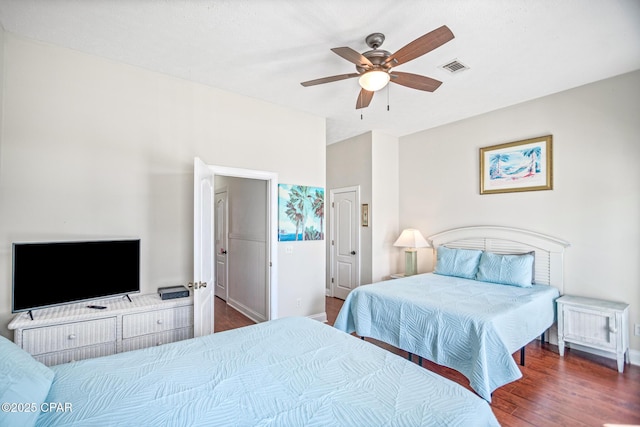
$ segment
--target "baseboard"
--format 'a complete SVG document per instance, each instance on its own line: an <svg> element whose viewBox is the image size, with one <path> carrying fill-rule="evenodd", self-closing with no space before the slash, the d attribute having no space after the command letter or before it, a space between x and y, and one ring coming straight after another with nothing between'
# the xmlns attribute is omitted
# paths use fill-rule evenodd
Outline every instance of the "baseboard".
<svg viewBox="0 0 640 427"><path fill-rule="evenodd" d="M616 360L615 354L610 352L603 351L601 350L583 346L578 344L572 343L566 343L566 347L569 347L576 350L592 354L614 360ZM629 358L632 365L640 366L640 351L631 349L629 351Z"/></svg>
<svg viewBox="0 0 640 427"><path fill-rule="evenodd" d="M326 312L321 312L323 313L320 313L308 316L307 317L311 319L319 321L323 323L327 323L328 322L328 318L327 317Z"/></svg>
<svg viewBox="0 0 640 427"><path fill-rule="evenodd" d="M266 321L265 317L254 311L242 304L230 298L226 301L229 306L242 314L257 323Z"/></svg>
<svg viewBox="0 0 640 427"><path fill-rule="evenodd" d="M325 295L328 297L333 297L332 293L330 288L326 288L325 291Z"/></svg>

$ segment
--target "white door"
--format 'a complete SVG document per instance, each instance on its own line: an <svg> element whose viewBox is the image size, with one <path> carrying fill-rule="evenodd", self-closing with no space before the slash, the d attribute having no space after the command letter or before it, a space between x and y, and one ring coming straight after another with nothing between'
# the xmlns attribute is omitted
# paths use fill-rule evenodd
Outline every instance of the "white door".
<svg viewBox="0 0 640 427"><path fill-rule="evenodd" d="M215 193L215 252L216 266L215 295L225 301L228 301L228 273L227 260L228 238L228 226L227 191L220 191Z"/></svg>
<svg viewBox="0 0 640 427"><path fill-rule="evenodd" d="M332 272L332 292L334 297L345 299L349 292L359 285L359 260L358 199L357 188L344 191L338 190L332 192L333 235L332 240L333 267Z"/></svg>
<svg viewBox="0 0 640 427"><path fill-rule="evenodd" d="M194 302L194 337L212 334L214 330L214 278L215 270L214 263L213 224L214 210L213 171L197 157L194 161L194 280L190 286L193 292Z"/></svg>

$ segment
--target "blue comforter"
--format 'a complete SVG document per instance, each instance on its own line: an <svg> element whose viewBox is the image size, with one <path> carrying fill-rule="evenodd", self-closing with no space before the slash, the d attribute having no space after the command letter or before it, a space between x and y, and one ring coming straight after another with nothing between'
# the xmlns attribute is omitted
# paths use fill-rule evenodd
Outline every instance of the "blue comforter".
<svg viewBox="0 0 640 427"><path fill-rule="evenodd" d="M73 412L43 412L38 419L38 426L294 426L446 426L485 426L498 424L487 403L462 387L382 349L316 321L305 318L287 318L180 342L52 367L56 375L46 401L71 403Z"/></svg>
<svg viewBox="0 0 640 427"><path fill-rule="evenodd" d="M520 378L522 374L512 356L514 352L534 339L553 324L555 317L555 300L559 295L558 289L548 286L536 285L526 288L489 283L428 273L415 276L358 287L348 295L333 326L343 331L380 340L434 362L457 370L469 379L471 387L481 396L490 402L492 393L496 388Z"/></svg>

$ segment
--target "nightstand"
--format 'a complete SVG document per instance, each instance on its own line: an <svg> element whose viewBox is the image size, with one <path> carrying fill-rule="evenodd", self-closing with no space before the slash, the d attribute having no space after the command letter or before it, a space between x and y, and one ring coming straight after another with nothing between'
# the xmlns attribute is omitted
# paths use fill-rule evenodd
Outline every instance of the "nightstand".
<svg viewBox="0 0 640 427"><path fill-rule="evenodd" d="M394 273L390 275L390 279L395 279L404 278L405 276L405 274L403 273Z"/></svg>
<svg viewBox="0 0 640 427"><path fill-rule="evenodd" d="M629 323L628 304L590 298L565 295L557 299L558 335L559 356L564 356L565 342L573 343L592 348L615 353L619 373L623 372L625 362L629 363Z"/></svg>

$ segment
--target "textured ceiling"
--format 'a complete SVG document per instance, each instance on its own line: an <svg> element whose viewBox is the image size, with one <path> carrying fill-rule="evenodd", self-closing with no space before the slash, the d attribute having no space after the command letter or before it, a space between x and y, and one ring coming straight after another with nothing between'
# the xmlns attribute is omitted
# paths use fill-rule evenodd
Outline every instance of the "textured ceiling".
<svg viewBox="0 0 640 427"><path fill-rule="evenodd" d="M224 0L216 1L194 0L0 0L0 22L7 32L165 73L327 118L327 144L373 130L401 136L638 69L640 69L640 1L636 0L387 0L346 1L342 0ZM361 111L354 110L359 88L356 78L305 88L300 85L302 81L356 71L354 66L329 50L333 47L348 46L360 52L368 50L363 38L375 31L387 35L383 48L393 53L407 43L445 23L454 33L455 39L420 58L399 66L396 70L429 76L444 82L434 94L395 85L376 93L370 107ZM454 75L438 67L456 58L471 69Z"/></svg>

